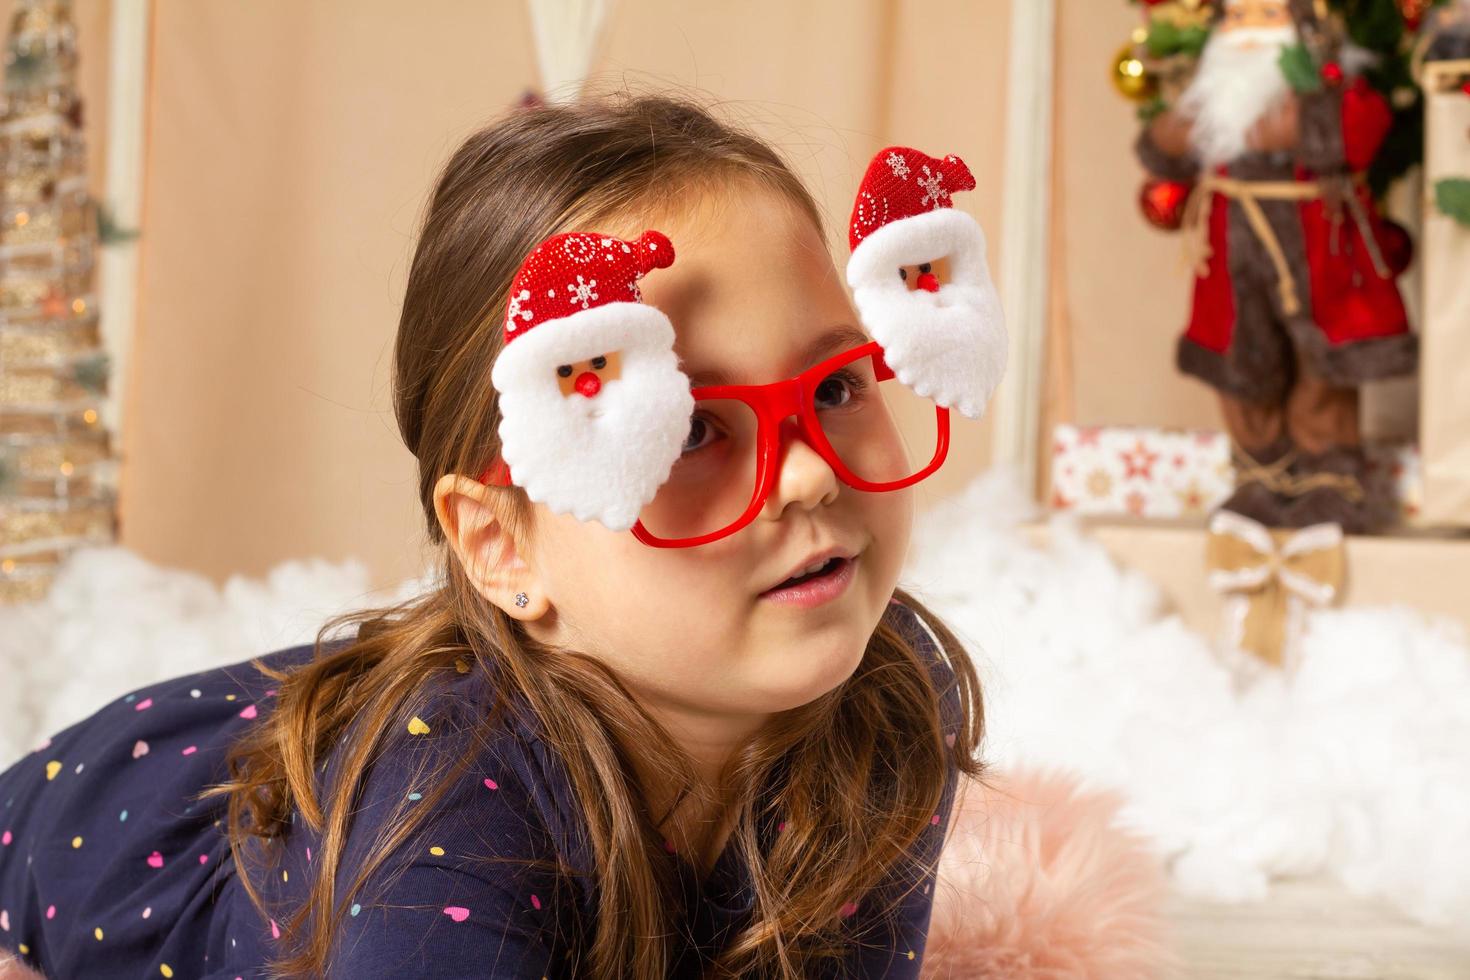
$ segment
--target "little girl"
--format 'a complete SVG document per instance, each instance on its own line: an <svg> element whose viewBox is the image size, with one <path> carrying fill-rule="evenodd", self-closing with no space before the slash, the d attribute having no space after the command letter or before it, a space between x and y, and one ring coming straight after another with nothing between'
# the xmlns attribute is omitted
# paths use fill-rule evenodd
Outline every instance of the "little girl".
<svg viewBox="0 0 1470 980"><path fill-rule="evenodd" d="M434 188L413 260L395 346L395 407L401 434L418 462L420 500L442 569L439 586L406 604L338 617L311 644L139 689L53 737L0 776L0 953L17 957L0 977L335 977L657 978L670 977L918 977L938 864L960 772L979 779L983 719L976 671L952 633L896 585L913 523L912 490L857 491L797 429L784 422L776 476L752 520L736 532L694 547L653 547L639 535L553 512L507 481L479 478L499 457L499 402L491 381L513 278L528 253L551 234L578 229L629 240L657 228L679 257L642 281L642 299L671 318L679 362L694 384L765 385L791 378L868 341L826 246L819 206L773 148L682 97L626 95L515 111L465 140ZM818 385L816 411L886 411L866 355ZM905 452L891 419L867 435L874 454ZM697 411L682 453L703 452L716 436Z"/></svg>

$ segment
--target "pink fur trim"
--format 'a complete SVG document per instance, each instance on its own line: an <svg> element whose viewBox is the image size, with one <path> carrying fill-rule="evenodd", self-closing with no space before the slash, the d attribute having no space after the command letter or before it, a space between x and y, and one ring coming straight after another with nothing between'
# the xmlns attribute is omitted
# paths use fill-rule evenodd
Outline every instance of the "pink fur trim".
<svg viewBox="0 0 1470 980"><path fill-rule="evenodd" d="M1183 965L1166 944L1162 906L1168 890L1163 863L1148 850L1145 841L1113 825L1123 800L1112 792L1084 792L1070 776L1017 770L1009 774L988 773L985 784L963 777L940 867L921 977L1002 980L1062 980L1152 978Z"/></svg>

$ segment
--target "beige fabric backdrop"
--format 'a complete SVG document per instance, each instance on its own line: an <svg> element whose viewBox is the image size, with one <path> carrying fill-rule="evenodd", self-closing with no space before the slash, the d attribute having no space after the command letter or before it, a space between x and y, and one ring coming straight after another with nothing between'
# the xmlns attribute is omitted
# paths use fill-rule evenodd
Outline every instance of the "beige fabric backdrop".
<svg viewBox="0 0 1470 980"><path fill-rule="evenodd" d="M1164 424L1220 428L1215 399L1207 386L1175 371L1173 347L1186 319L1192 283L1182 260L1180 236L1151 229L1142 218L1135 199L1145 176L1131 149L1137 130L1134 106L1115 93L1107 77L1112 58L1139 23L1138 9L1119 0L1058 0L1057 199L1061 224L1060 265L1064 278L1065 314L1070 322L1076 420L1086 424Z"/></svg>
<svg viewBox="0 0 1470 980"><path fill-rule="evenodd" d="M1462 527L1470 524L1470 399L1455 396L1464 390L1464 371L1470 355L1464 328L1470 321L1470 291L1465 284L1465 270L1470 267L1470 231L1439 211L1432 199L1439 180L1470 177L1466 164L1465 135L1470 129L1470 100L1465 99L1457 83L1470 62L1455 62L1453 71L1448 64L1426 66L1426 165L1425 230L1421 254L1432 257L1425 261L1425 317L1422 330L1422 381L1427 398L1421 421L1424 453L1425 515L1430 520Z"/></svg>
<svg viewBox="0 0 1470 980"><path fill-rule="evenodd" d="M286 557L362 557L377 584L392 583L421 569L423 532L412 459L399 441L389 402L391 345L417 218L436 169L462 137L513 103L536 78L530 25L520 1L276 0L244 4L220 0L159 0L155 5L140 308L129 393L122 494L124 541L151 560L222 577L235 572L258 575ZM594 71L601 82L627 74L632 87L668 83L711 92L784 148L827 206L839 259L850 196L872 151L891 141L964 156L980 181L967 206L998 239L1007 11L1005 0L948 0L919 7L875 0L791 4L775 0L739 4L621 0ZM940 492L977 473L985 457L986 426L963 423Z"/></svg>
<svg viewBox="0 0 1470 980"><path fill-rule="evenodd" d="M396 582L422 568L424 536L411 458L398 439L389 399L391 345L419 211L437 168L463 137L495 116L537 81L530 24L520 0L312 0L154 0L145 199L141 223L139 316L128 378L122 497L123 541L151 560L221 579L232 573L259 575L288 557L363 558L376 586ZM891 141L963 156L980 183L963 203L988 229L998 271L1010 0L839 0L742 3L617 0L594 71L595 85L694 87L721 102L782 147L826 206L833 251L842 262L850 197L872 152ZM1107 61L1137 17L1122 1L1058 0L1057 308L1070 318L1075 389L1059 415L1087 422L1216 424L1204 387L1175 375L1170 357L1187 294L1174 238L1147 229L1132 202L1141 175L1130 155L1131 110L1106 84ZM89 0L79 8L95 167L100 186L108 2ZM989 426L959 420L952 463L923 489L926 501L955 490L988 464Z"/></svg>

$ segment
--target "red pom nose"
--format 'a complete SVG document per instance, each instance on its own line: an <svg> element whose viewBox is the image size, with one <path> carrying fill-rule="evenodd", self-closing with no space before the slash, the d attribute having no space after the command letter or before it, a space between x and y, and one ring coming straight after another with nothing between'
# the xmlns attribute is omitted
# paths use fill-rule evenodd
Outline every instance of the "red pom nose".
<svg viewBox="0 0 1470 980"><path fill-rule="evenodd" d="M579 375L575 382L575 390L582 395L589 398L593 397L600 391L601 381L595 373L586 371Z"/></svg>
<svg viewBox="0 0 1470 980"><path fill-rule="evenodd" d="M940 284L936 275L931 272L920 274L917 283L918 288L931 292L937 292L940 288Z"/></svg>

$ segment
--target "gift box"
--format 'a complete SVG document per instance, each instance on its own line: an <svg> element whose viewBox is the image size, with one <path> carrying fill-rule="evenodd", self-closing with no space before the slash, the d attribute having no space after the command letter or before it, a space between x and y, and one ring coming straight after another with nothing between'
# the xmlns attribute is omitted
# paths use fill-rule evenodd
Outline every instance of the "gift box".
<svg viewBox="0 0 1470 980"><path fill-rule="evenodd" d="M1165 519L1202 516L1232 491L1228 437L1223 432L1123 426L1081 426L1062 424L1054 429L1050 507L1087 514L1112 514Z"/></svg>
<svg viewBox="0 0 1470 980"><path fill-rule="evenodd" d="M1132 426L1081 426L1062 424L1054 429L1049 502L1052 510L1166 520L1203 519L1234 491L1234 473L1230 463L1230 439L1224 431ZM1403 443L1370 443L1366 445L1370 496L1393 509L1386 517L1391 523L1416 524L1422 519L1423 485L1420 453L1415 445Z"/></svg>

